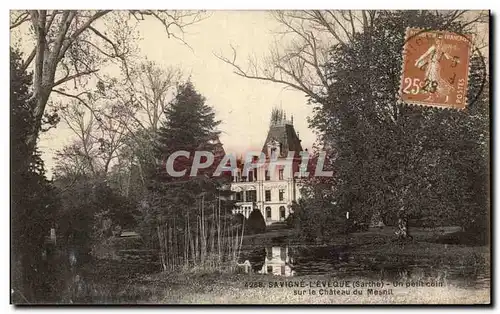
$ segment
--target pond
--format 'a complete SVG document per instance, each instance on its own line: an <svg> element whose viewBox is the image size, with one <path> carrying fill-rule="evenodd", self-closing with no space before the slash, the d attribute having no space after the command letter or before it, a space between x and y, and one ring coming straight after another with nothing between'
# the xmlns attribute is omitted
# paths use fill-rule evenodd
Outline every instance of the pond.
<svg viewBox="0 0 500 314"><path fill-rule="evenodd" d="M464 288L477 289L490 287L490 277L489 264L485 259L485 254L477 254L478 250L466 247L451 247L450 252L457 253L458 259L447 253L441 258L436 254L404 254L397 250L391 254L375 250L353 248L346 244L340 245L306 245L302 243L272 243L260 245L254 243L245 245L237 260L240 270L249 274L254 273L269 276L296 277L316 275L326 278L350 279L357 278L388 281L421 280L443 281ZM58 260L52 260L53 269L49 273L59 281L59 286L53 290L54 295L48 295L45 301L69 303L97 303L140 302L149 299L154 291L144 289L134 278L141 275L159 273L161 269L154 250L120 250L121 260L96 260L83 268L72 268L76 255L72 250L60 255ZM165 289L158 285L157 289ZM134 281L137 286L133 289Z"/></svg>
<svg viewBox="0 0 500 314"><path fill-rule="evenodd" d="M490 282L489 267L486 262L467 265L446 262L432 257L412 256L392 256L388 254L380 254L353 252L346 246L312 246L304 247L298 246L281 245L277 246L259 247L244 250L241 254L238 262L243 272L285 276L324 275L337 278L354 277L360 277L378 280L394 281L409 279L430 279L446 281L460 287L473 288L489 288Z"/></svg>

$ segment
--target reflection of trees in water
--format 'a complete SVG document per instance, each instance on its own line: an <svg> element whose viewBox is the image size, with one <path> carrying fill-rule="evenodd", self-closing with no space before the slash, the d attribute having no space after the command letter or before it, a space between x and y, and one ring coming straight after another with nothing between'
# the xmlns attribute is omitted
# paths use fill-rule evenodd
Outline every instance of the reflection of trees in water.
<svg viewBox="0 0 500 314"><path fill-rule="evenodd" d="M243 252L240 256L240 263L248 262L252 272L268 274L289 276L298 275L325 274L342 276L347 275L354 275L379 280L406 280L431 279L436 281L447 280L455 281L467 287L489 285L489 276L484 263L480 263L473 267L462 267L455 265L450 261L436 260L429 257L416 257L412 255L407 257L377 253L352 252L348 246L340 246L298 247L263 247ZM280 272L277 267L282 267Z"/></svg>
<svg viewBox="0 0 500 314"><path fill-rule="evenodd" d="M321 247L308 247L290 248L288 254L291 260L291 263L309 262L318 261L324 261L337 262L348 261L350 254L348 248L345 246L325 246Z"/></svg>
<svg viewBox="0 0 500 314"><path fill-rule="evenodd" d="M266 247L256 248L250 251L242 252L239 259L238 264L245 272L249 272L250 268L252 272L285 276L292 276L295 274L291 260L288 254L288 246L270 246Z"/></svg>
<svg viewBox="0 0 500 314"><path fill-rule="evenodd" d="M250 264L251 263L253 272L254 271L258 271L261 269L265 262L266 254L266 249L262 247L262 248L254 250L252 255L249 259Z"/></svg>
<svg viewBox="0 0 500 314"><path fill-rule="evenodd" d="M297 249L293 247L289 247L288 252L289 261L292 268L292 270L295 263L296 263L296 259L298 255L298 251Z"/></svg>
<svg viewBox="0 0 500 314"><path fill-rule="evenodd" d="M247 260L249 261L251 265L252 271L256 272L260 270L264 264L265 263L266 253L266 249L263 247L259 247L261 248L256 248L250 251L243 251L240 255L239 263L243 263Z"/></svg>

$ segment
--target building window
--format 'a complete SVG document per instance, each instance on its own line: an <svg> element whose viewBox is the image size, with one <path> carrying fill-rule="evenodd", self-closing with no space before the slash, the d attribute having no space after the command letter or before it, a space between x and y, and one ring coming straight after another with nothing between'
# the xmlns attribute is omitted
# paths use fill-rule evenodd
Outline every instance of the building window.
<svg viewBox="0 0 500 314"><path fill-rule="evenodd" d="M265 200L266 202L270 202L271 200L271 190L266 190L265 193Z"/></svg>
<svg viewBox="0 0 500 314"><path fill-rule="evenodd" d="M251 191L246 191L246 202L256 202L256 191L254 190L249 190Z"/></svg>
<svg viewBox="0 0 500 314"><path fill-rule="evenodd" d="M256 182L258 179L257 173L257 169L253 169L254 174L254 178Z"/></svg>
<svg viewBox="0 0 500 314"><path fill-rule="evenodd" d="M265 173L265 180L268 181L270 180L270 175L268 170L266 170Z"/></svg>
<svg viewBox="0 0 500 314"><path fill-rule="evenodd" d="M284 206L280 206L279 211L280 209L280 219L281 221L285 220L285 208Z"/></svg>
<svg viewBox="0 0 500 314"><path fill-rule="evenodd" d="M249 171L248 174L248 182L253 182L253 173L254 175L253 171Z"/></svg>
<svg viewBox="0 0 500 314"><path fill-rule="evenodd" d="M271 219L271 207L267 206L265 210L266 210L266 219L269 220Z"/></svg>
<svg viewBox="0 0 500 314"><path fill-rule="evenodd" d="M243 201L242 192L236 192L236 201Z"/></svg>
<svg viewBox="0 0 500 314"><path fill-rule="evenodd" d="M284 195L285 191L282 189L280 189L279 192L279 201L284 201Z"/></svg>
<svg viewBox="0 0 500 314"><path fill-rule="evenodd" d="M284 180L284 169L279 169L279 180Z"/></svg>
<svg viewBox="0 0 500 314"><path fill-rule="evenodd" d="M271 154L271 158L272 156L273 158L276 153L276 147L272 147L270 150Z"/></svg>
<svg viewBox="0 0 500 314"><path fill-rule="evenodd" d="M267 271L268 273L272 273L273 271L273 267L271 266L267 266Z"/></svg>

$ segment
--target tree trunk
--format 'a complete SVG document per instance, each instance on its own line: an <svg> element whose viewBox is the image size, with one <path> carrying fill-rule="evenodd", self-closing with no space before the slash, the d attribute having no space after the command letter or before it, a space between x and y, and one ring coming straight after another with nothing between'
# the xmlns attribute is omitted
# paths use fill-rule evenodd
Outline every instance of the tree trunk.
<svg viewBox="0 0 500 314"><path fill-rule="evenodd" d="M401 217L398 219L397 228L395 232L395 233L399 241L400 240L411 240L412 238L413 237L409 234L408 227L408 219L403 217Z"/></svg>
<svg viewBox="0 0 500 314"><path fill-rule="evenodd" d="M33 101L36 101L36 106L34 112L34 122L33 127L30 133L27 137L27 144L30 151L34 151L36 146L41 127L42 122L41 122L47 101L48 101L49 95L42 91L37 95L37 98Z"/></svg>

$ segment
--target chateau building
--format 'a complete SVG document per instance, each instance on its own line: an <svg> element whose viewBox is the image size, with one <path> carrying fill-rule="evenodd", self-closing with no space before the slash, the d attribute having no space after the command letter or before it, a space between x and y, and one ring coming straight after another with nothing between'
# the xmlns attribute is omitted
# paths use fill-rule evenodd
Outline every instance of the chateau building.
<svg viewBox="0 0 500 314"><path fill-rule="evenodd" d="M262 152L266 157L266 165L270 161L272 157L276 158L278 164L286 159L289 152L295 152L293 167L287 167L283 165L276 166L274 172L267 166L251 169L245 173L243 167L238 167L238 170L233 175L231 189L234 193L233 198L236 202L236 207L233 211L234 214L242 213L247 219L254 209L260 210L265 220L268 225L275 222L284 221L289 215L291 211L292 202L297 201L300 196L297 179L293 174L297 171L300 160L300 153L302 150L301 142L293 126L293 118L287 121L284 111L280 109L273 109L268 133L262 148Z"/></svg>

